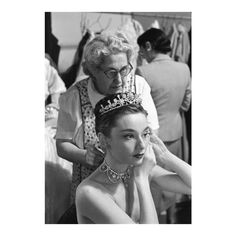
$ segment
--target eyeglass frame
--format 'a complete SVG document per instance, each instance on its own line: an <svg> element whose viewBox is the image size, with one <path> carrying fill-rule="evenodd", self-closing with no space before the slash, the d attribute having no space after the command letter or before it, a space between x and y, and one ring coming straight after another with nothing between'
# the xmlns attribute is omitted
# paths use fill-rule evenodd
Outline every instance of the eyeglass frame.
<svg viewBox="0 0 236 236"><path fill-rule="evenodd" d="M133 69L133 67L130 62L129 62L127 66L122 67L119 71L115 69L110 69L106 71L103 71L103 72L107 77L108 79L113 80L115 79L115 76L112 78L107 75L107 72L112 71L110 70L116 71L116 77L119 73L122 79L123 78L129 74L130 74L130 73ZM120 72L121 70L125 68L125 67L129 67L130 70L129 71L126 75L122 76Z"/></svg>

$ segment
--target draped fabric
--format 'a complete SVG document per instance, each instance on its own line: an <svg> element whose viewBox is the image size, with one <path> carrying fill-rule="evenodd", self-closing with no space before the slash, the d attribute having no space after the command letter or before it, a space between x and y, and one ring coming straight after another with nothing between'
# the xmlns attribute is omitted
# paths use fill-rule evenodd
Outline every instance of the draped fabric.
<svg viewBox="0 0 236 236"><path fill-rule="evenodd" d="M45 224L55 224L64 212L69 206L70 202L69 194L70 194L71 177L72 173L72 167L71 163L61 158L57 155L55 138L58 110L57 104L47 104L45 111ZM65 85L59 76L57 70L51 65L49 60L45 57L45 100L47 100L50 95L59 94L66 91Z"/></svg>
<svg viewBox="0 0 236 236"><path fill-rule="evenodd" d="M70 205L70 195L72 168L71 163L61 158L57 154L54 137L55 135L56 129L49 126L45 128L45 224L55 224L59 219L64 212Z"/></svg>
<svg viewBox="0 0 236 236"><path fill-rule="evenodd" d="M188 63L190 52L190 43L189 36L187 30L183 25L179 24L177 27L175 23L174 23L170 34L171 46L172 50L170 56L176 61L187 63Z"/></svg>

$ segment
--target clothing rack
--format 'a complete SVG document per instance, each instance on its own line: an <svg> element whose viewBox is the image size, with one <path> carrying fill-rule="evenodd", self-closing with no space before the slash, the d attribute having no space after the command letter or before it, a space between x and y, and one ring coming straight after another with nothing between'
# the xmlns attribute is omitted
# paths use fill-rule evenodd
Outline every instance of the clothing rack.
<svg viewBox="0 0 236 236"><path fill-rule="evenodd" d="M112 14L127 15L131 15L132 17L137 16L147 17L151 17L164 18L168 19L185 20L191 20L191 16L185 16L175 15L177 16L164 14L157 13L153 13L146 15L148 14L144 14L141 12L101 12L99 13Z"/></svg>

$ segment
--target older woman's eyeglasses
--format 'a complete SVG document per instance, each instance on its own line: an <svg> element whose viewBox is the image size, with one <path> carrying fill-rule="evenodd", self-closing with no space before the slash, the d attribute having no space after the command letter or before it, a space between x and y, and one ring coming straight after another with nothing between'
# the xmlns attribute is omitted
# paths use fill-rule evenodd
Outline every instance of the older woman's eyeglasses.
<svg viewBox="0 0 236 236"><path fill-rule="evenodd" d="M112 80L116 78L119 73L122 78L126 76L131 72L133 68L131 64L130 63L126 66L122 67L119 71L114 69L112 69L105 71L104 72L107 77Z"/></svg>

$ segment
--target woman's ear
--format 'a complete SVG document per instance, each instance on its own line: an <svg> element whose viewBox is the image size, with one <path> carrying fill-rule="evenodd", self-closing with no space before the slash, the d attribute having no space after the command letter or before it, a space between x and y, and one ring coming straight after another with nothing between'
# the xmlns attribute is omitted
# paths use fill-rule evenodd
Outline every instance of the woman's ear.
<svg viewBox="0 0 236 236"><path fill-rule="evenodd" d="M100 132L96 135L98 136L101 148L104 152L108 149L110 145L109 146L109 142L108 138L102 133Z"/></svg>
<svg viewBox="0 0 236 236"><path fill-rule="evenodd" d="M148 40L145 44L146 51L151 51L152 49L152 48L151 44Z"/></svg>

